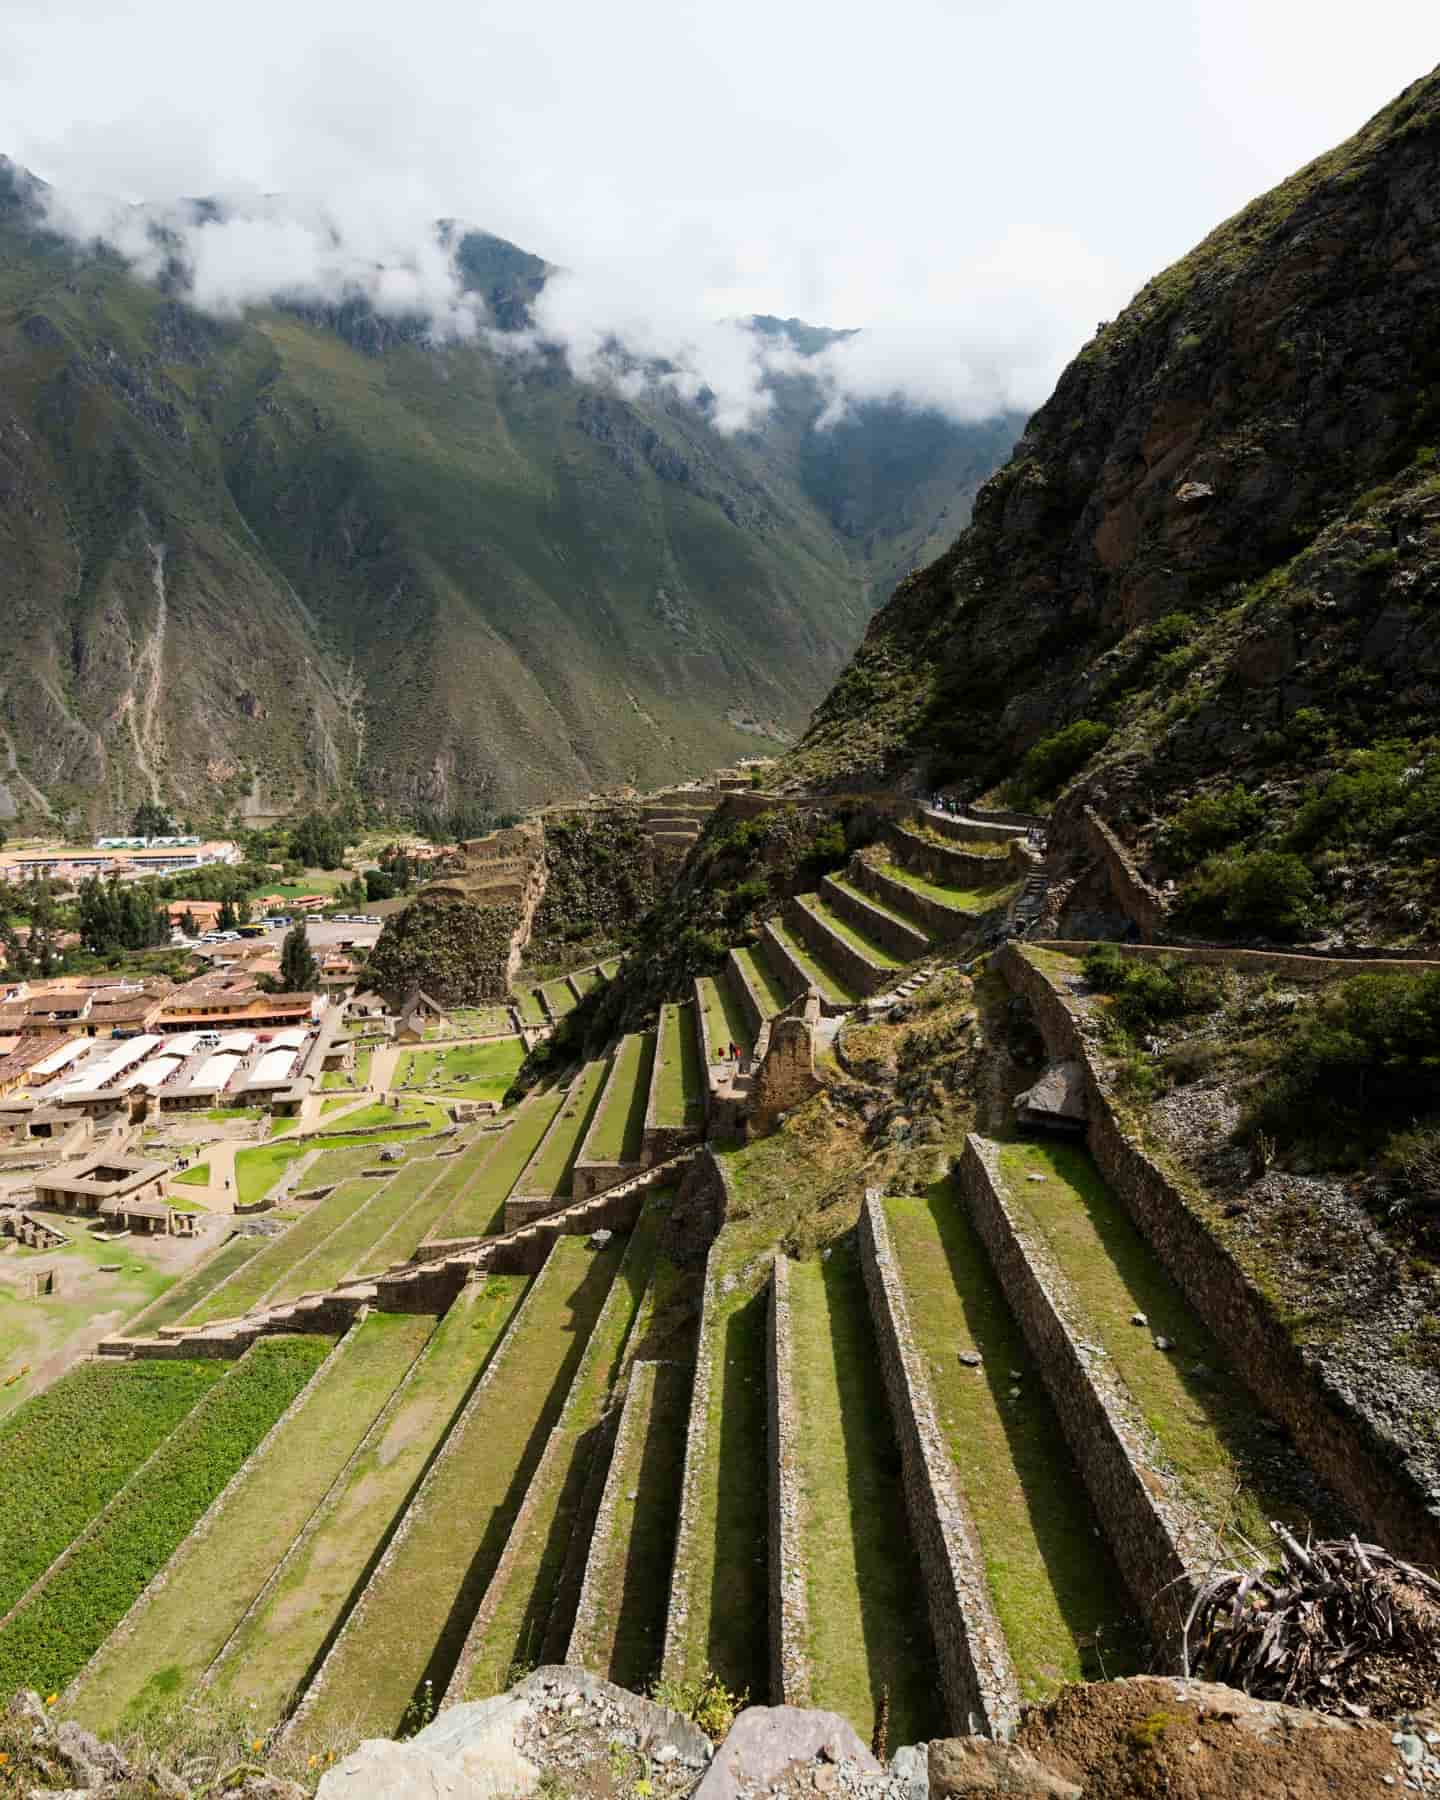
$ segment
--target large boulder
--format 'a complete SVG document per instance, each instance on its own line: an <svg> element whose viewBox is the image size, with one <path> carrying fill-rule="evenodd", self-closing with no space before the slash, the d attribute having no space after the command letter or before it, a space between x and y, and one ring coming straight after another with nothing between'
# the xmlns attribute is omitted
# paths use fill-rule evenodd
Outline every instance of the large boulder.
<svg viewBox="0 0 1440 1800"><path fill-rule="evenodd" d="M761 1791L775 1784L794 1764L848 1764L855 1773L881 1776L884 1770L844 1717L832 1712L781 1706L749 1708L739 1714L697 1789L695 1800L739 1800L740 1794Z"/></svg>
<svg viewBox="0 0 1440 1800"><path fill-rule="evenodd" d="M1017 1800L1081 1800L1082 1788L1046 1766L1027 1751L1015 1745L977 1737L935 1740L929 1746L929 1800L989 1800L990 1796L1005 1795Z"/></svg>

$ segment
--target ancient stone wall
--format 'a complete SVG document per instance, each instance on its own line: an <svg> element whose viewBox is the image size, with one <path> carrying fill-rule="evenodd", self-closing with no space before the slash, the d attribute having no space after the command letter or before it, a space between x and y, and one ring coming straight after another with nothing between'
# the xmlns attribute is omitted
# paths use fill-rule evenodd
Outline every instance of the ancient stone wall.
<svg viewBox="0 0 1440 1800"><path fill-rule="evenodd" d="M792 898L786 901L783 911L784 921L807 948L857 992L866 996L880 991L894 979L894 970L878 962L830 928L808 908L800 898Z"/></svg>
<svg viewBox="0 0 1440 1800"><path fill-rule="evenodd" d="M1060 1424L1134 1603L1169 1665L1179 1667L1184 1623L1197 1589L1191 1573L1216 1567L1220 1560L1220 1546L1167 1467L1141 1411L1107 1357L1089 1348L1080 1304L1048 1248L1023 1228L1009 1206L994 1161L994 1148L970 1134L956 1169L969 1211L1052 1399Z"/></svg>
<svg viewBox="0 0 1440 1800"><path fill-rule="evenodd" d="M792 1001L810 986L810 978L775 931L768 920L761 928L765 957L779 984L786 992L788 1000Z"/></svg>
<svg viewBox="0 0 1440 1800"><path fill-rule="evenodd" d="M947 904L897 881L858 857L850 870L854 883L886 904L901 907L918 918L933 938L946 942L954 941L969 935L974 929L979 915Z"/></svg>
<svg viewBox="0 0 1440 1800"><path fill-rule="evenodd" d="M698 1563L695 1541L702 1502L701 1488L708 1451L710 1393L714 1360L717 1353L716 1276L713 1254L707 1254L675 1545L661 1671L662 1679L675 1682L686 1677L689 1654L688 1634L692 1578L704 1579Z"/></svg>
<svg viewBox="0 0 1440 1800"><path fill-rule="evenodd" d="M664 1007L657 1025L657 1038L642 1140L642 1156L646 1165L663 1160L702 1140L704 1135L704 1121L697 1125L662 1125L658 1123L661 1095L662 1055L664 1039L664 1013L672 1008ZM709 1086L702 1066L701 1092L702 1106L708 1108ZM692 1015L690 1029L696 1029L694 1021L699 1015L698 1006ZM685 1011L681 1007L681 1030L685 1030Z"/></svg>
<svg viewBox="0 0 1440 1800"><path fill-rule="evenodd" d="M1165 898L1143 878L1129 852L1107 823L1088 805L1083 814L1086 839L1104 867L1116 902L1148 943L1163 925L1166 912Z"/></svg>
<svg viewBox="0 0 1440 1800"><path fill-rule="evenodd" d="M892 955L903 962L912 962L925 955L930 947L926 934L917 927L895 917L889 912L866 901L838 883L833 876L826 876L820 886L821 899L839 916L877 942ZM858 885L856 866L852 864L848 877Z"/></svg>
<svg viewBox="0 0 1440 1800"><path fill-rule="evenodd" d="M987 856L938 843L914 831L893 823L887 827L885 840L902 866L942 885L961 886L998 885L1010 878L1009 859L998 855Z"/></svg>
<svg viewBox="0 0 1440 1800"><path fill-rule="evenodd" d="M814 1039L820 1016L820 999L812 988L794 1000L788 1008L769 1023L766 1047L756 1071L750 1100L749 1123L751 1130L760 1135L772 1130L780 1115L811 1097L822 1086L814 1067Z"/></svg>
<svg viewBox="0 0 1440 1800"><path fill-rule="evenodd" d="M1184 1192L1132 1138L1102 1080L1096 1054L1067 1003L1040 969L1011 944L999 951L996 966L1012 987L1029 998L1050 1056L1083 1064L1089 1121L1087 1142L1099 1170L1190 1304L1231 1355L1235 1367L1262 1406L1283 1422L1306 1460L1380 1540L1396 1552L1426 1564L1440 1563L1440 1510L1408 1463L1408 1446L1338 1386L1319 1361L1297 1345L1269 1299L1254 1285Z"/></svg>
<svg viewBox="0 0 1440 1800"><path fill-rule="evenodd" d="M812 1705L812 1679L808 1653L808 1604L799 1461L798 1414L794 1390L788 1258L778 1253L774 1259L769 1294L769 1331L767 1345L767 1384L769 1472L769 1616L772 1704L805 1707Z"/></svg>
<svg viewBox="0 0 1440 1800"><path fill-rule="evenodd" d="M1007 841L1016 836L1016 826L998 822L987 822L970 813L963 817L935 813L919 807L915 816L927 827L945 837L958 842Z"/></svg>
<svg viewBox="0 0 1440 1800"><path fill-rule="evenodd" d="M753 1036L758 1036L765 1019L766 1013L746 974L745 970L732 948L727 953L725 963L719 979L724 981L744 1014Z"/></svg>
<svg viewBox="0 0 1440 1800"><path fill-rule="evenodd" d="M928 1610L939 1662L940 1685L951 1731L1008 1738L1018 1720L1020 1703L1018 1682L990 1594L978 1538L961 1496L953 1463L939 1427L920 1353L914 1339L880 1196L868 1195L860 1217L862 1264L881 1366L901 1457L907 1511L926 1586Z"/></svg>
<svg viewBox="0 0 1440 1800"><path fill-rule="evenodd" d="M1318 982L1361 974L1384 973L1414 973L1440 967L1438 960L1367 957L1339 957L1279 950L1251 950L1221 946L1198 946L1165 944L1105 944L1128 957L1153 960L1172 959L1204 965L1231 968L1244 975L1273 974L1289 980ZM1096 940L1033 939L1034 946L1078 957L1097 947Z"/></svg>
<svg viewBox="0 0 1440 1800"><path fill-rule="evenodd" d="M640 1164L627 1164L619 1160L598 1159L592 1152L591 1143L598 1130L622 1073L618 1054L607 1077L604 1089L588 1127L572 1172L572 1200L579 1202L616 1185L639 1172Z"/></svg>
<svg viewBox="0 0 1440 1800"><path fill-rule="evenodd" d="M986 824L1003 825L1025 829L1043 828L1047 822L1038 815L1005 809L987 808L967 803L964 810L967 817Z"/></svg>
<svg viewBox="0 0 1440 1800"><path fill-rule="evenodd" d="M589 1550L565 1660L570 1666L594 1668L613 1641L615 1623L602 1591L617 1529L616 1518L628 1459L637 1433L651 1408L659 1362L645 1361L632 1364L605 1480L589 1541ZM608 1660L598 1672L608 1674Z"/></svg>

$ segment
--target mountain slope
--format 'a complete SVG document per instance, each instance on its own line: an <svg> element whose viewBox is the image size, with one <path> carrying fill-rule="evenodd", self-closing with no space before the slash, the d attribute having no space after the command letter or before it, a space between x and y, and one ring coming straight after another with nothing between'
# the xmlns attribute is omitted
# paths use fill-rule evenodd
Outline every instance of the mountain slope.
<svg viewBox="0 0 1440 1800"><path fill-rule="evenodd" d="M1002 469L977 497L972 524L940 559L902 583L820 710L790 769L804 780L953 780L973 794L1007 780L1015 797L1056 804L1060 833L1076 837L1081 806L1093 800L1164 875L1179 876L1197 921L1244 931L1265 921L1205 903L1200 890L1260 853L1300 858L1313 891L1312 918L1348 916L1350 870L1331 880L1330 863L1357 849L1381 866L1368 915L1392 933L1440 926L1405 890L1416 863L1440 850L1440 805L1428 802L1440 659L1440 297L1440 73L1406 91L1353 138L1251 205L1145 288L1074 360ZM1249 807L1227 799L1237 779L1260 797ZM1370 746L1395 740L1381 769Z"/></svg>
<svg viewBox="0 0 1440 1800"><path fill-rule="evenodd" d="M849 423L842 470L814 474L814 384L792 382L766 432L722 437L695 405L633 400L574 380L556 353L512 357L483 342L430 346L419 327L380 319L363 306L272 310L220 322L133 278L114 256L78 252L44 231L33 177L0 167L0 604L17 623L0 648L0 818L74 808L97 823L120 820L151 794L188 810L270 812L355 784L390 806L517 805L626 778L653 784L797 732L865 625L875 561L901 555L945 506L957 513L1012 439L1016 420L974 431L936 421L920 458L931 484L921 525L893 486L867 505L863 537L839 515L909 421ZM466 233L456 261L503 329L524 325L547 265L499 239Z"/></svg>

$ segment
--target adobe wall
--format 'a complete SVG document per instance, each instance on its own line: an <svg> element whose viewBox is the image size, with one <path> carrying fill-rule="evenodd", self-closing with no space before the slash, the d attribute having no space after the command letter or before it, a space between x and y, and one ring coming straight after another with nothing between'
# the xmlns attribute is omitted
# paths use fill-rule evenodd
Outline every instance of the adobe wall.
<svg viewBox="0 0 1440 1800"><path fill-rule="evenodd" d="M602 1591L617 1532L616 1518L630 1454L652 1406L658 1363L651 1360L632 1364L603 1489L595 1515L574 1621L564 1659L571 1666L593 1669L608 1676L616 1621L604 1598Z"/></svg>
<svg viewBox="0 0 1440 1800"><path fill-rule="evenodd" d="M725 963L719 979L724 980L747 1020L752 1035L757 1038L765 1019L766 1013L733 949L727 951Z"/></svg>
<svg viewBox="0 0 1440 1800"><path fill-rule="evenodd" d="M930 947L928 938L919 928L905 923L838 884L833 876L827 875L821 883L821 898L841 917L871 937L892 955L904 962L912 962L925 955ZM855 880L855 867L853 863L848 873Z"/></svg>
<svg viewBox="0 0 1440 1800"><path fill-rule="evenodd" d="M881 1199L869 1193L860 1216L862 1266L884 1382L900 1451L908 1518L925 1581L927 1605L939 1663L940 1684L951 1732L1009 1738L1019 1718L1020 1704L1018 1681L991 1598L978 1539L962 1499L951 1457L938 1425L922 1358L916 1346Z"/></svg>
<svg viewBox="0 0 1440 1800"><path fill-rule="evenodd" d="M1143 878L1129 852L1114 832L1092 807L1087 806L1083 813L1086 841L1102 863L1117 903L1138 928L1146 941L1151 941L1166 921L1166 904L1162 895Z"/></svg>
<svg viewBox="0 0 1440 1800"><path fill-rule="evenodd" d="M1230 1250L1215 1236L1188 1196L1130 1137L1102 1080L1097 1057L1069 1006L1041 971L1012 944L997 953L996 966L1013 989L1029 998L1051 1058L1082 1063L1089 1120L1087 1142L1098 1168L1190 1304L1229 1353L1236 1370L1262 1406L1285 1425L1310 1466L1389 1549L1418 1562L1440 1565L1440 1509L1408 1466L1409 1446L1341 1389L1316 1358L1296 1344L1268 1298L1250 1280Z"/></svg>
<svg viewBox="0 0 1440 1800"><path fill-rule="evenodd" d="M688 1637L692 1577L704 1580L704 1572L699 1569L695 1545L702 1499L701 1489L708 1451L710 1394L716 1347L716 1275L713 1254L707 1253L681 1492L660 1676L670 1682L684 1679L688 1671Z"/></svg>
<svg viewBox="0 0 1440 1800"><path fill-rule="evenodd" d="M893 822L886 830L886 841L903 867L943 885L968 886L1003 883L1010 875L1008 857L982 855L937 843Z"/></svg>
<svg viewBox="0 0 1440 1800"><path fill-rule="evenodd" d="M851 987L863 996L879 992L895 979L895 971L875 961L828 927L797 898L793 897L785 902L783 913L785 921L802 943Z"/></svg>
<svg viewBox="0 0 1440 1800"><path fill-rule="evenodd" d="M1006 1199L992 1147L973 1134L967 1136L956 1172L972 1218L1054 1404L1058 1419L1132 1598L1169 1664L1179 1668L1184 1624L1197 1589L1189 1573L1221 1564L1220 1546L1171 1473L1131 1393L1106 1356L1088 1351L1083 1309L1047 1246L1021 1226Z"/></svg>
<svg viewBox="0 0 1440 1800"><path fill-rule="evenodd" d="M856 884L882 901L905 909L917 916L934 938L944 941L954 941L969 935L974 929L979 916L920 893L858 858L850 871Z"/></svg>
<svg viewBox="0 0 1440 1800"><path fill-rule="evenodd" d="M813 1687L808 1654L808 1606L799 1461L799 1428L794 1386L788 1258L778 1253L774 1260L769 1291L769 1331L767 1341L767 1387L769 1479L769 1614L771 1697L774 1705L811 1706Z"/></svg>

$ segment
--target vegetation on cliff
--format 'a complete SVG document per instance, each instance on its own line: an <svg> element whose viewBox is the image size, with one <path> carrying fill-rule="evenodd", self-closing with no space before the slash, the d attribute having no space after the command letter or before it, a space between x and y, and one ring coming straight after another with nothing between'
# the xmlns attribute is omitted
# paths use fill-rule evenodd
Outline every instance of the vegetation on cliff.
<svg viewBox="0 0 1440 1800"><path fill-rule="evenodd" d="M447 895L421 893L412 903L388 919L368 960L367 980L394 1004L399 1004L417 986L443 1005L461 1005L507 999L509 991L509 960L511 941L521 919L516 905L479 905Z"/></svg>

